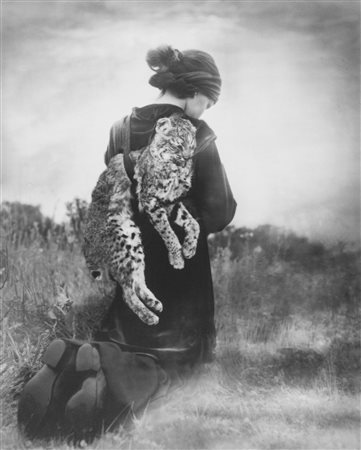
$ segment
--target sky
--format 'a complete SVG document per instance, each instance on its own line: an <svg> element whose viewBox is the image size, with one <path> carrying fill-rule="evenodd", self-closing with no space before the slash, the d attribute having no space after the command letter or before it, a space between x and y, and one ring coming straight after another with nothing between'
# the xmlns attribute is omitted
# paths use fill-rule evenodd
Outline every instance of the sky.
<svg viewBox="0 0 361 450"><path fill-rule="evenodd" d="M222 94L219 102L202 116L216 133L218 149L238 205L233 225L252 227L263 224L273 224L325 242L360 240L360 3L348 1L182 1L6 1L2 2L2 60L1 113L2 200L39 204L45 214L60 220L64 219L65 203L78 196L88 201L99 175L105 168L103 159L111 125L136 106L143 106L154 101L160 92L147 83L152 74L145 61L146 51L161 44L169 44L181 50L195 48L209 52L216 61L222 76Z"/></svg>

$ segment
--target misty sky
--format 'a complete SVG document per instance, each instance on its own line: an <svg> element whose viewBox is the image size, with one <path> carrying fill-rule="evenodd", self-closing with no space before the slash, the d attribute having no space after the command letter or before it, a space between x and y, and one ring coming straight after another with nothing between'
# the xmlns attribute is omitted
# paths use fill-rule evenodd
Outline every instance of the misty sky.
<svg viewBox="0 0 361 450"><path fill-rule="evenodd" d="M325 240L344 239L356 240L359 234L360 169L359 160L360 2L271 2L188 1L184 2L136 1L66 2L2 1L2 175L3 199L42 205L42 212L58 219L63 219L65 202L77 196L88 200L99 175L104 168L103 158L111 124L129 112L132 107L152 103L159 92L146 83L152 74L144 61L148 49L166 43L180 49L195 48L212 53L219 67L224 82L220 102L203 117L218 135L217 144L238 204L235 226L253 226L266 223L287 227L304 234Z"/></svg>

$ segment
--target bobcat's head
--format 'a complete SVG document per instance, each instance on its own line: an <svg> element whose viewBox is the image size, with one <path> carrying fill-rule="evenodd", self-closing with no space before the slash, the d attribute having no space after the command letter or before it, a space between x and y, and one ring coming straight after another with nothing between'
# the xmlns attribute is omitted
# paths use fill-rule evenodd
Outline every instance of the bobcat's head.
<svg viewBox="0 0 361 450"><path fill-rule="evenodd" d="M160 154L164 153L164 157L168 159L173 159L176 161L187 160L193 156L196 145L196 129L188 119L183 118L178 113L171 116L159 119L156 124L154 140L157 149Z"/></svg>

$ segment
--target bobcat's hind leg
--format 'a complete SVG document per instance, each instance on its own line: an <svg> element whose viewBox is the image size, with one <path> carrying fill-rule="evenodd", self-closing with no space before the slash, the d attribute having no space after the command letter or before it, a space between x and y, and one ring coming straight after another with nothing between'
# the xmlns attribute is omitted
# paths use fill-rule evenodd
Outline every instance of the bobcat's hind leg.
<svg viewBox="0 0 361 450"><path fill-rule="evenodd" d="M144 275L144 256L139 227L138 228L130 218L126 220L119 214L109 215L108 221L109 251L110 258L109 265L110 271L115 280L119 283L123 290L124 296L124 300L130 308L141 320L149 325L156 325L160 319L151 311L147 307L152 308L154 311L161 312L163 307L161 303L151 292L146 285ZM141 300L146 304L144 305Z"/></svg>
<svg viewBox="0 0 361 450"><path fill-rule="evenodd" d="M197 248L199 234L200 230L200 226L196 220L189 212L185 207L181 201L178 205L177 215L176 218L175 223L184 229L185 233L185 236L182 248L183 255L186 259L190 259L195 255Z"/></svg>
<svg viewBox="0 0 361 450"><path fill-rule="evenodd" d="M136 294L147 307L150 308L156 312L160 313L163 309L163 305L155 296L146 285L144 277L144 269L133 273L133 287Z"/></svg>
<svg viewBox="0 0 361 450"><path fill-rule="evenodd" d="M163 308L162 304L146 286L145 281L141 283L136 275L135 277L135 271L131 269L128 272L125 268L125 272L120 275L114 276L121 286L123 291L123 298L125 302L129 307L139 318L141 320L148 325L155 325L159 323L159 318L151 309L157 312L161 312Z"/></svg>
<svg viewBox="0 0 361 450"><path fill-rule="evenodd" d="M146 307L139 299L135 292L134 287L123 283L122 288L123 288L124 300L129 307L139 318L141 320L148 325L156 325L159 321L159 317Z"/></svg>

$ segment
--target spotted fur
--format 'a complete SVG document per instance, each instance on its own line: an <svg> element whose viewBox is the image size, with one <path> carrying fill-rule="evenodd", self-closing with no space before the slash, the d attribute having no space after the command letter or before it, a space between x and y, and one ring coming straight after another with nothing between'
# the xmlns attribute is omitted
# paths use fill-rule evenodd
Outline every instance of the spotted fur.
<svg viewBox="0 0 361 450"><path fill-rule="evenodd" d="M119 154L112 158L106 171L101 174L93 192L86 225L83 250L88 267L94 277L98 279L108 272L122 287L125 301L128 305L142 321L150 325L158 323L159 319L155 312L162 312L162 304L146 286L144 274L144 254L140 231L134 222L131 206L131 184L124 167L123 155ZM195 136L196 130L190 122L179 115L174 115L169 118L162 118L158 120L152 142L142 152L138 152L135 165L135 176L140 211L144 211L149 217L150 221L163 239L168 251L170 264L177 269L184 268L184 258L191 258L196 252L199 230L199 225L179 200L189 191L191 184L194 151L196 144ZM175 222L185 230L185 238L182 246L169 223L169 217L176 204L178 208Z"/></svg>
<svg viewBox="0 0 361 450"><path fill-rule="evenodd" d="M162 312L162 304L146 286L144 274L144 255L139 228L135 224L132 217L133 213L131 209L131 183L126 173L123 160L123 155L119 154L112 158L106 171L101 174L92 195L92 201L89 208L85 232L83 249L88 268L95 279L101 279L109 273L113 279L119 283L123 290L124 300L139 318L148 325L154 325L159 322L159 318L154 312Z"/></svg>
<svg viewBox="0 0 361 450"><path fill-rule="evenodd" d="M182 118L178 113L166 118L161 118L157 122L154 136L150 144L140 155L135 166L135 178L137 182L137 193L140 210L144 210L151 222L162 238L168 250L170 265L181 270L184 266L184 258L192 258L196 251L199 233L199 224L188 211L180 200L185 196L190 189L193 170L193 157L196 144L196 129L189 120ZM176 205L178 207L176 219L176 223L184 229L186 235L182 246L169 223L169 217Z"/></svg>

